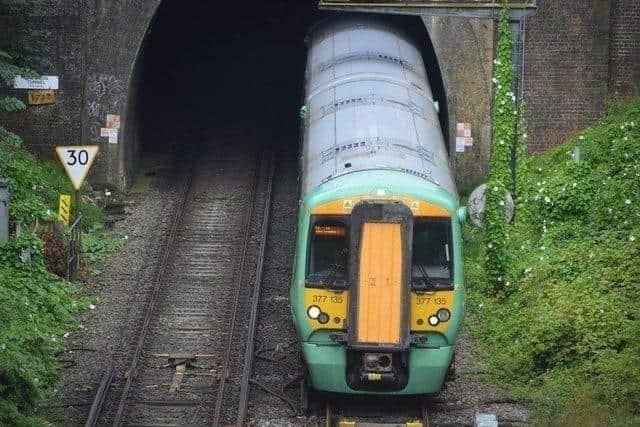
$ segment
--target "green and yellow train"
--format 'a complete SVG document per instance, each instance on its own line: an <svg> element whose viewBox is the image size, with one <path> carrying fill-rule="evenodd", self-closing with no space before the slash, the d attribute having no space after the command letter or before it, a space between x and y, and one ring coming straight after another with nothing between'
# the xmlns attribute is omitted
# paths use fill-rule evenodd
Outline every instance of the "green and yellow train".
<svg viewBox="0 0 640 427"><path fill-rule="evenodd" d="M374 19L357 17L326 22L310 33L306 80L303 150L301 159L302 191L297 232L297 246L290 298L295 326L300 337L309 386L318 391L353 394L416 395L436 393L441 389L453 357L455 344L465 309L461 230L466 210L460 207L442 133L420 50L402 30Z"/></svg>

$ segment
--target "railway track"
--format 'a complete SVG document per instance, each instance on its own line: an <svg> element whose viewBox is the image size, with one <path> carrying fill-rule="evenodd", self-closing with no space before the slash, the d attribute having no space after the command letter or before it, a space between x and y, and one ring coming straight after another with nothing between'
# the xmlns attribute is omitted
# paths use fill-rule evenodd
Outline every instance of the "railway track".
<svg viewBox="0 0 640 427"><path fill-rule="evenodd" d="M109 366L97 392L86 425L97 425L99 420L117 426L218 425L233 424L242 425L246 416L254 349L253 340L257 321L261 279L274 170L273 160L262 156L259 152L242 151L242 147L227 147L228 152L208 152L200 155L185 178L163 251L162 260L155 279L136 341L121 385L115 386L117 374ZM106 400L114 401L111 409L104 404Z"/></svg>
<svg viewBox="0 0 640 427"><path fill-rule="evenodd" d="M381 410L381 406L376 406L368 404L359 409L357 404L350 408L346 408L338 402L334 402L330 398L325 401L324 411L325 427L359 426L392 427L435 427L431 415L432 407L431 403L425 399L414 400L410 399L399 405L402 410L389 411Z"/></svg>

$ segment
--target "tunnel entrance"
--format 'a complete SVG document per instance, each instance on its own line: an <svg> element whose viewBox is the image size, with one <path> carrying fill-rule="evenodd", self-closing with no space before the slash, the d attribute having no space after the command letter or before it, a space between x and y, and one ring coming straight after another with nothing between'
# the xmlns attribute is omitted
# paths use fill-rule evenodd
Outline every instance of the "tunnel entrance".
<svg viewBox="0 0 640 427"><path fill-rule="evenodd" d="M238 135L237 144L256 143L273 151L297 154L300 137L299 109L302 104L306 50L304 40L309 27L320 19L335 16L338 12L317 11L315 2L278 0L246 3L232 2L187 2L176 0L164 0L158 8L140 48L131 82L126 123L125 167L128 175L133 178L143 158L172 157L174 153L206 144L216 144L216 135ZM434 96L439 101L443 130L447 130L446 115L446 98L436 57L421 18L409 16L384 16L407 29L423 48L424 57Z"/></svg>

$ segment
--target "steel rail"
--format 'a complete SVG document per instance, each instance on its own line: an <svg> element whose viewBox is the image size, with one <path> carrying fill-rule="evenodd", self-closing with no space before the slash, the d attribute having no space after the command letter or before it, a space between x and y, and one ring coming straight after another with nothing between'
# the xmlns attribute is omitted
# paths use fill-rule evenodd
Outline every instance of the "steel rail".
<svg viewBox="0 0 640 427"><path fill-rule="evenodd" d="M273 154L269 160L267 188L265 198L265 203L262 221L259 256L255 271L253 292L251 302L251 309L249 327L245 353L241 385L240 398L236 423L237 426L243 426L247 413L248 401L255 346L255 335L257 323L263 269L266 247L267 234L269 226L269 223L273 182L275 168Z"/></svg>
<svg viewBox="0 0 640 427"><path fill-rule="evenodd" d="M99 416L113 379L113 360L103 375L90 409L89 414L85 423L85 427L93 427L97 426Z"/></svg>
<svg viewBox="0 0 640 427"><path fill-rule="evenodd" d="M256 156L256 163L250 195L246 213L243 240L243 246L235 283L235 292L231 317L228 329L228 337L224 353L223 366L220 372L220 381L213 416L213 425L216 426L222 425L220 420L228 373L233 345L235 328L239 302L245 268L251 237L251 221L253 217L255 209L255 200L260 177L261 157L259 151Z"/></svg>
<svg viewBox="0 0 640 427"><path fill-rule="evenodd" d="M431 423L429 410L427 402L423 402L421 408L421 413L422 423L423 427L431 427Z"/></svg>
<svg viewBox="0 0 640 427"><path fill-rule="evenodd" d="M141 329L139 333L136 347L129 370L126 375L126 381L118 406L113 425L117 427L121 426L128 397L132 385L133 379L136 375L138 364L149 328L152 315L153 315L160 292L164 284L164 280L169 262L172 253L179 227L182 221L184 209L189 196L195 168L191 168L184 182L180 197L173 217L169 234L164 247L160 267L156 276L154 286L149 304L146 309Z"/></svg>

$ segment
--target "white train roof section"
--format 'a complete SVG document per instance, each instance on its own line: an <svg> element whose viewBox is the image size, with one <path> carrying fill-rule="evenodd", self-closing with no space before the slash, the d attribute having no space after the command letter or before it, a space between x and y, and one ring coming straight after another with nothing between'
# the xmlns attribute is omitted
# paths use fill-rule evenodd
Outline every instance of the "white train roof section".
<svg viewBox="0 0 640 427"><path fill-rule="evenodd" d="M306 78L306 94L305 103L307 110L304 126L304 140L302 164L303 172L303 195L329 180L356 171L387 169L411 174L440 186L453 195L457 194L451 173L445 145L420 51L414 46L396 29L375 20L356 18L326 24L315 30L310 36Z"/></svg>

